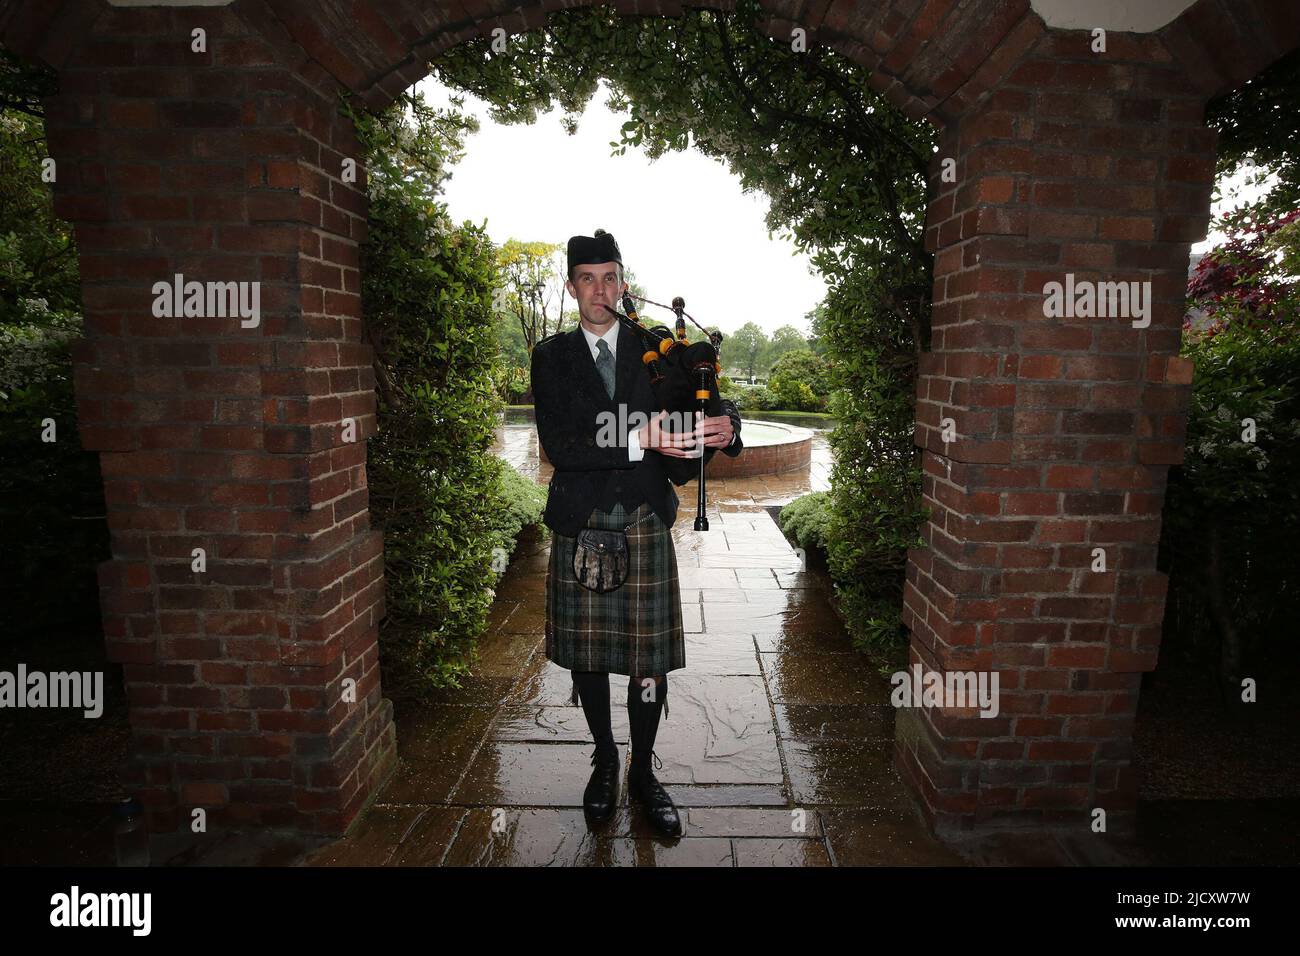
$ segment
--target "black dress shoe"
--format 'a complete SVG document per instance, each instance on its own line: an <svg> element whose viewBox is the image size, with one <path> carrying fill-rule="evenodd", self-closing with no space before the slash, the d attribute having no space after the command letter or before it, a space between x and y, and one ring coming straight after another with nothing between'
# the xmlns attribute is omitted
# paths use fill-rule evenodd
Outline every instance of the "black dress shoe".
<svg viewBox="0 0 1300 956"><path fill-rule="evenodd" d="M602 755L598 750L592 757L593 771L583 795L584 810L589 819L598 822L604 821L612 815L618 800L619 790L619 774L621 767L617 752L612 755Z"/></svg>
<svg viewBox="0 0 1300 956"><path fill-rule="evenodd" d="M681 824L679 816L671 798L654 776L648 764L642 771L629 771L629 795L642 803L646 814L654 828L664 835L675 836L681 834ZM651 756L661 770L663 764L652 750Z"/></svg>

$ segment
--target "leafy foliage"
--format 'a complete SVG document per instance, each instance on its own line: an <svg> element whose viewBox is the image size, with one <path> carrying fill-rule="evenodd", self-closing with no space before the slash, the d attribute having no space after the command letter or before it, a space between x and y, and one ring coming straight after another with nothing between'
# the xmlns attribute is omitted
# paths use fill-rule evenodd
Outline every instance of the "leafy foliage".
<svg viewBox="0 0 1300 956"><path fill-rule="evenodd" d="M43 100L59 93L56 72L45 65L32 63L0 45L0 114L12 117L21 114L43 122L44 116Z"/></svg>
<svg viewBox="0 0 1300 956"><path fill-rule="evenodd" d="M753 381L757 372L763 370L762 358L771 345L765 333L756 323L748 321L724 339L723 350L728 363L745 372L747 378Z"/></svg>
<svg viewBox="0 0 1300 956"><path fill-rule="evenodd" d="M1205 123L1217 131L1217 176L1226 177L1244 163L1252 163L1259 172L1252 179L1261 183L1270 171L1278 176L1277 184L1264 199L1259 210L1262 217L1270 219L1300 206L1300 108L1300 49L1281 58L1241 86L1209 102L1205 111Z"/></svg>
<svg viewBox="0 0 1300 956"><path fill-rule="evenodd" d="M500 303L517 324L525 346L525 358L519 367L527 367L533 347L544 338L560 330L564 324L564 270L567 259L563 248L555 244L540 242L527 242L511 239L506 241L498 251L498 261L502 282Z"/></svg>
<svg viewBox="0 0 1300 956"><path fill-rule="evenodd" d="M99 455L82 450L79 434L70 348L83 334L78 258L71 224L54 216L51 185L42 179L42 161L48 156L40 98L56 93L56 76L45 67L30 65L0 47L0 173L6 186L0 193L0 608L11 634L28 629L49 635L56 627L69 626L93 633L100 621L96 565L110 557ZM42 441L45 420L53 420L55 442Z"/></svg>
<svg viewBox="0 0 1300 956"><path fill-rule="evenodd" d="M827 531L830 520L833 501L829 492L815 492L799 497L782 508L779 515L779 524L783 532L795 542L796 546L808 551L814 548L825 548Z"/></svg>
<svg viewBox="0 0 1300 956"><path fill-rule="evenodd" d="M1220 246L1203 256L1189 282L1187 293L1192 306L1206 311L1212 317L1207 332L1212 335L1230 322L1245 318L1267 320L1283 317L1294 306L1300 269L1300 208L1273 218L1267 211L1268 202L1233 210L1221 217L1219 225L1226 238ZM1185 320L1185 328L1190 328L1190 321Z"/></svg>
<svg viewBox="0 0 1300 956"><path fill-rule="evenodd" d="M1292 636L1291 609L1300 590L1293 547L1300 529L1300 285L1294 280L1300 247L1300 213L1269 218L1265 205L1227 216L1220 224L1230 238L1204 258L1189 285L1189 304L1206 310L1210 322L1204 330L1188 329L1182 352L1196 363L1183 465L1170 472L1162 528L1161 561L1171 574L1165 635L1175 637L1170 650L1198 656L1217 650L1221 677L1232 686L1253 654L1282 650L1282 640Z"/></svg>
<svg viewBox="0 0 1300 956"><path fill-rule="evenodd" d="M802 349L788 352L773 365L769 378L768 387L776 396L781 408L798 411L823 411L827 406L830 393L829 364L810 350Z"/></svg>
<svg viewBox="0 0 1300 956"><path fill-rule="evenodd" d="M769 368L790 352L810 349L808 343L804 335L792 325L786 324L777 328L771 336L769 349L766 355Z"/></svg>
<svg viewBox="0 0 1300 956"><path fill-rule="evenodd" d="M505 463L500 473L497 492L503 505L494 516L492 547L501 549L507 556L513 552L519 535L527 526L539 523L544 513L547 499L547 489L523 475L511 465Z"/></svg>
<svg viewBox="0 0 1300 956"><path fill-rule="evenodd" d="M531 383L528 369L499 362L493 368L494 393L506 404L531 404Z"/></svg>
<svg viewBox="0 0 1300 956"><path fill-rule="evenodd" d="M747 379L769 376L773 367L782 357L792 352L811 350L811 341L791 324L782 325L769 337L762 328L752 321L747 321L734 332L726 334L722 350L722 359L727 366L744 372Z"/></svg>
<svg viewBox="0 0 1300 956"><path fill-rule="evenodd" d="M498 312L495 318L495 325L500 358L503 364L527 369L529 363L529 351L517 318L518 317L507 312Z"/></svg>
<svg viewBox="0 0 1300 956"><path fill-rule="evenodd" d="M71 224L54 216L52 184L42 179L43 165L48 156L42 119L19 112L0 112L0 174L6 186L0 193L0 323L29 324L34 318L23 303L43 301L49 314L62 315L78 314L81 309L79 263Z"/></svg>
<svg viewBox="0 0 1300 956"><path fill-rule="evenodd" d="M835 504L827 531L828 559L843 614L856 643L882 650L898 647L907 640L900 616L907 548L923 545L918 532L927 515L921 503L919 454L913 443L915 382L918 356L912 336L916 327L899 319L899 295L910 288L916 309L928 308L928 296L922 293L925 277L904 259L872 263L860 281L841 284L828 294L826 316L819 330L826 342L827 354L833 356L831 410L839 423L829 438L835 453L831 489Z"/></svg>
<svg viewBox="0 0 1300 956"><path fill-rule="evenodd" d="M369 234L361 252L366 333L374 346L380 427L369 445L368 469L372 518L385 535L387 614L380 632L385 686L391 691L419 696L437 687L454 686L472 668L476 638L484 629L493 594L493 548L503 546L504 534L533 512L515 515L510 503L526 504L503 474L505 463L489 452L501 404L492 377L498 346L492 318L497 252L483 230L468 222L454 227L436 195L463 148L463 133L476 122L453 109L432 111L418 94L405 96L381 115L359 112L345 104L366 150L370 212Z"/></svg>
<svg viewBox="0 0 1300 956"><path fill-rule="evenodd" d="M739 390L739 396L735 400L739 411L744 412L777 410L782 405L776 394L765 386L758 386Z"/></svg>
<svg viewBox="0 0 1300 956"><path fill-rule="evenodd" d="M608 6L554 13L545 27L513 38L506 52L493 55L487 38L472 39L449 50L431 64L436 77L451 87L471 92L489 103L493 120L532 124L541 110L561 106L570 129L604 77L611 87L610 109L631 112L614 152L640 145L651 160L669 151L693 147L727 164L747 191L760 190L772 200L766 219L769 231L789 230L798 248L826 250L820 271L829 278L851 277L854 264L881 245L885 256L903 255L924 267L929 263L922 241L928 159L935 147L931 128L910 120L870 88L864 68L816 44L804 53L766 35L760 24L765 14L756 0L739 0L734 12L688 10L680 17L620 17Z"/></svg>

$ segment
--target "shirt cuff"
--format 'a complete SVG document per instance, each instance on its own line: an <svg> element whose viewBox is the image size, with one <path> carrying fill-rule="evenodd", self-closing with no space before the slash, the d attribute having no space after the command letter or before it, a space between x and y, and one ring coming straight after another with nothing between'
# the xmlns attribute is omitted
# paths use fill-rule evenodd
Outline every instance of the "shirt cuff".
<svg viewBox="0 0 1300 956"><path fill-rule="evenodd" d="M644 455L644 451L640 446L637 431L633 431L628 434L628 447L629 461L635 462L643 459Z"/></svg>

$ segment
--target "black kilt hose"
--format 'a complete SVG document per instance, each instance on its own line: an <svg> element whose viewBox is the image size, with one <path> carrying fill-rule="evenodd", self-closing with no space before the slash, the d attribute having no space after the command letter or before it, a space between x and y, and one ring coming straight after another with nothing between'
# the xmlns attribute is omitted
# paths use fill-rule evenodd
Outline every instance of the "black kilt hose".
<svg viewBox="0 0 1300 956"><path fill-rule="evenodd" d="M585 588L578 582L572 569L576 538L553 531L546 590L546 657L560 666L576 671L601 671L632 676L654 676L685 667L685 645L677 562L670 530L645 502L629 514L617 502L610 513L593 509L586 526L608 530L622 529L631 522L638 522L628 529L629 566L626 581L616 590L600 594Z"/></svg>

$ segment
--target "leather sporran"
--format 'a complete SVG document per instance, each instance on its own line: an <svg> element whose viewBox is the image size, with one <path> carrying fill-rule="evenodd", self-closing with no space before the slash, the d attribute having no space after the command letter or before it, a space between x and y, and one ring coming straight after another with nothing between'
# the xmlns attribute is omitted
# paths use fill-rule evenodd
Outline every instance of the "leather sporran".
<svg viewBox="0 0 1300 956"><path fill-rule="evenodd" d="M577 580L584 588L599 593L607 593L621 587L625 581L629 571L629 551L626 530L608 530L587 528L579 531L576 540L573 562L573 571Z"/></svg>

